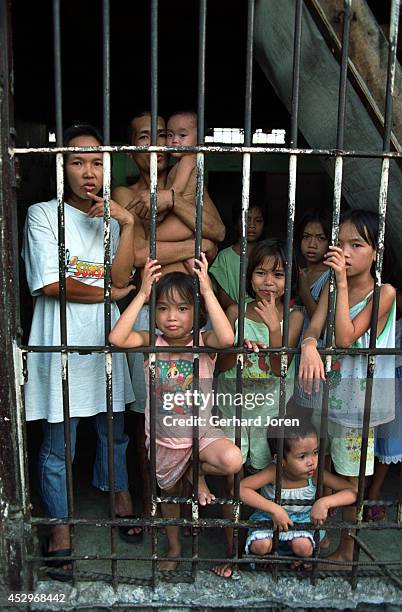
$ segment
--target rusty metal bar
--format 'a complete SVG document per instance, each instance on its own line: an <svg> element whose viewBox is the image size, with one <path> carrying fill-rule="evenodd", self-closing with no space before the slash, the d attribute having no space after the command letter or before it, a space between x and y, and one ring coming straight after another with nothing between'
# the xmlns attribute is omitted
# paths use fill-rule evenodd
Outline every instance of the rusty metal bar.
<svg viewBox="0 0 402 612"><path fill-rule="evenodd" d="M317 348L318 352L322 355L361 355L368 355L372 354L381 355L402 355L402 348L377 348L373 349L369 348ZM78 352L83 354L96 353L119 353L124 352L136 353L134 352L149 353L154 352L159 348L154 345L146 347L127 349L122 349L115 347L104 347L84 345L70 345L66 348L66 352ZM34 352L59 352L64 348L59 345L46 346L30 345L21 345L21 350L27 353ZM240 352L244 354L252 353L253 351L249 349L239 349L236 347L228 347L230 348L220 349L220 353L236 353ZM281 354L282 348L267 348L265 349L260 349L260 353L272 353ZM216 349L205 347L199 347L199 352L212 353L216 352ZM170 353L178 352L176 348L170 347L165 347L163 352ZM184 353L193 353L192 348L183 347L179 350ZM297 354L299 349L295 348L287 348L288 354Z"/></svg>
<svg viewBox="0 0 402 612"><path fill-rule="evenodd" d="M337 156L359 158L375 158L402 159L402 152L357 150L318 149L276 147L250 146L210 145L178 147L159 146L153 145L149 147L130 145L116 145L112 146L86 147L40 147L36 148L30 147L9 147L10 155L21 154L30 154L34 153L43 154L55 154L61 152L92 152L96 151L105 152L141 152L145 153L160 152L164 153L181 151L191 153L223 153L242 154L246 153L257 154L291 155L289 154L312 156L333 157Z"/></svg>
<svg viewBox="0 0 402 612"><path fill-rule="evenodd" d="M157 505L156 501L157 493L156 466L156 392L155 388L156 376L156 353L149 353L149 402L150 434L150 463L151 487L151 518L156 517L157 511ZM150 22L151 36L151 145L157 145L158 129L158 0L151 0L151 18ZM149 253L150 259L156 259L156 233L157 211L157 153L150 153L150 200L151 204L150 219ZM158 568L156 559L158 540L158 530L152 526L151 530L152 548L152 585L156 587L158 580ZM151 292L149 304L149 337L151 345L155 345L155 311L156 307L155 294L155 283Z"/></svg>
<svg viewBox="0 0 402 612"><path fill-rule="evenodd" d="M111 160L110 153L103 153L103 185L104 215L103 219L104 227L104 326L105 336L104 343L106 347L110 344L108 338L111 328L111 231L110 208L111 186ZM115 486L114 447L112 369L112 355L105 353L106 405L107 415L108 457L109 510L110 516L114 520L116 511ZM104 144L110 145L110 11L109 0L102 0L103 85L103 134ZM115 554L116 550L117 529L111 526L110 533L111 554ZM111 560L112 588L117 589L117 561Z"/></svg>
<svg viewBox="0 0 402 612"><path fill-rule="evenodd" d="M66 290L66 275L65 226L64 181L64 162L62 153L56 153L56 171L58 214L59 276L59 307L60 317L61 367L62 389L63 419L65 450L65 457L67 488L67 502L69 519L74 516L73 478L72 465L69 394L68 360L67 343ZM62 87L61 64L61 36L60 13L60 0L53 0L54 69L55 102L56 122L56 144L60 147L64 145L63 138L62 111ZM74 552L74 529L73 525L70 529L70 544L72 555ZM76 564L72 563L73 576Z"/></svg>
<svg viewBox="0 0 402 612"><path fill-rule="evenodd" d="M342 45L338 99L337 133L336 138L336 150L343 150L346 106L347 79L351 10L352 0L344 0L342 39ZM328 427L329 383L328 378L332 365L332 357L328 356L325 363L326 378L323 388L319 438L319 461L318 466L316 500L323 496L323 479L325 464L325 452L327 443ZM331 236L331 244L338 244L339 224L341 205L343 166L343 159L340 155L335 160L335 166ZM335 275L331 269L329 280L329 293L325 345L328 349L333 344L335 312ZM314 536L315 546L314 556L318 556L320 539L319 530L315 530ZM314 564L312 574L312 584L316 583L317 566Z"/></svg>
<svg viewBox="0 0 402 612"><path fill-rule="evenodd" d="M23 371L22 355L17 345L19 339L18 268L18 254L17 207L15 187L15 170L13 160L9 153L9 148L14 145L13 86L11 3L6 0L0 0L0 177L0 250L2 264L0 268L0 373L0 536L0 591L3 595L11 591L31 591L33 587L33 565L27 561L27 553L32 552L32 531L30 523L29 487L27 477L27 453L25 440L24 411L21 395Z"/></svg>
<svg viewBox="0 0 402 612"><path fill-rule="evenodd" d="M294 225L296 197L297 165L297 156L292 153L289 158L289 173L287 219L286 255L285 276L285 288L283 310L282 339L282 346L287 347L289 343L289 308L291 293L292 261ZM298 140L299 95L302 29L302 16L303 4L302 0L297 0L295 6L294 37L292 79L292 95L290 141L291 150L296 149ZM282 423L278 432L275 484L275 503L281 506L282 474L282 467L284 443L284 427ZM286 386L288 362L288 357L286 352L281 355L279 407L279 418L284 417L286 409ZM279 543L279 531L275 530L273 534L272 553L276 556ZM277 565L273 566L273 580L277 581Z"/></svg>
<svg viewBox="0 0 402 612"><path fill-rule="evenodd" d="M369 345L372 350L376 348L378 316L381 286L381 275L383 262L387 203L389 179L389 159L383 159L382 164L378 214L379 218L378 246L376 255L374 292L372 300L372 308L370 328L370 340ZM390 13L389 46L387 74L385 111L383 141L383 151L389 151L391 144L391 135L394 87L398 31L400 11L400 0L392 0ZM376 358L375 354L368 357L367 374L367 385L366 389L362 431L362 442L358 483L358 492L356 505L357 519L360 524L362 519L365 479L365 473L371 409L373 382ZM355 538L353 554L353 559L359 561L359 551L361 546L359 540ZM358 566L353 568L351 582L353 588L357 587L357 572Z"/></svg>
<svg viewBox="0 0 402 612"><path fill-rule="evenodd" d="M199 476L199 407L198 402L193 401L192 410L193 419L192 436L192 479L193 485L191 510L193 522L196 528L192 530L192 554L191 573L193 581L197 579L199 549L199 528L198 530L199 508L198 496L199 490L198 484ZM200 0L199 7L198 30L198 89L197 112L197 145L204 145L205 106L205 68L206 34L207 0ZM204 153L197 153L196 162L195 233L195 258L199 260L201 251L204 178ZM193 288L194 304L193 339L193 392L198 393L200 388L199 373L199 343L200 328L199 324L200 310L199 304L200 294L198 277L194 274L194 284Z"/></svg>

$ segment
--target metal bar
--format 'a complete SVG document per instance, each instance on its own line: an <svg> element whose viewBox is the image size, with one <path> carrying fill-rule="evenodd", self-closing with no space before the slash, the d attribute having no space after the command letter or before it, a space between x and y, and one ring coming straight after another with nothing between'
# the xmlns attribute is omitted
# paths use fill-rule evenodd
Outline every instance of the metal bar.
<svg viewBox="0 0 402 612"><path fill-rule="evenodd" d="M151 483L151 518L156 517L157 511L157 505L156 501L157 493L156 466L156 397L155 393L156 371L156 353L149 353L149 394L150 416L150 461ZM151 145L155 146L157 142L158 108L158 0L151 0L151 7L151 124ZM157 209L157 153L150 153L150 193L151 211L150 218L149 255L151 259L156 259L156 231ZM156 559L158 540L158 530L152 526L151 530L152 548L152 585L156 587L158 580L158 568ZM155 285L153 285L150 298L149 327L150 344L155 345Z"/></svg>
<svg viewBox="0 0 402 612"><path fill-rule="evenodd" d="M110 206L111 184L111 162L110 153L103 153L103 167L104 231L104 311L105 347L110 344L108 339L111 328L111 253ZM113 412L112 367L112 355L105 353L106 398L107 418L108 452L109 507L110 517L114 520L116 511L115 488L114 453ZM102 0L103 52L103 138L106 145L110 145L110 11L109 0ZM116 552L117 529L111 526L110 533L111 554ZM111 561L112 583L113 588L117 589L117 561Z"/></svg>
<svg viewBox="0 0 402 612"><path fill-rule="evenodd" d="M111 159L109 153L103 153L103 188L104 210L103 222L104 226L104 328L105 332L104 341L105 346L110 345L108 338L111 328L111 228L110 209ZM109 491L109 509L111 518L115 518L116 507L115 500L115 477L114 454L113 411L112 366L112 353L105 353L105 362L106 398L107 420L108 450L108 469ZM117 530L112 528L110 533L111 549L112 553L115 553ZM117 564L112 561L112 580L113 588L117 588Z"/></svg>
<svg viewBox="0 0 402 612"><path fill-rule="evenodd" d="M351 0L344 0L342 39L342 46L338 100L336 148L339 150L343 149L346 105L347 79L351 10ZM323 496L323 479L325 464L325 453L328 431L329 380L328 379L332 365L332 357L328 356L325 362L326 379L323 388L323 392L320 425L320 432L319 461L318 465L316 499ZM332 219L331 244L337 244L338 239L342 189L343 159L340 155L335 160L335 166ZM331 271L329 282L329 293L325 347L332 346L334 334L335 306L335 274ZM319 555L319 530L315 530L314 536L315 544L314 557ZM317 565L313 565L311 579L313 584L316 584Z"/></svg>
<svg viewBox="0 0 402 612"><path fill-rule="evenodd" d="M402 158L402 152L362 150L317 149L276 147L254 146L249 147L238 145L233 146L225 145L209 145L181 147L156 146L153 145L149 147L130 145L120 145L108 146L88 147L40 147L36 148L28 147L10 147L9 152L11 156L18 154L52 154L74 152L141 152L146 153L157 152L168 152L209 153L240 154L249 153L254 154L293 155L320 156L328 158L339 156L357 158L382 158L395 159L398 163Z"/></svg>
<svg viewBox="0 0 402 612"><path fill-rule="evenodd" d="M198 89L197 112L197 145L204 145L205 105L205 66L206 32L207 0L200 0L199 7L198 40ZM194 418L192 430L193 437L192 442L192 480L193 484L192 497L192 521L198 527L199 511L198 499L199 465L199 407L198 402L193 402L192 413ZM195 258L199 260L201 251L204 178L204 153L198 153L196 159L195 233ZM194 285L193 289L194 301L193 346L193 392L198 393L200 387L199 374L199 339L200 329L199 324L200 310L199 306L200 294L198 277L194 274ZM191 573L193 581L197 579L199 548L199 529L192 530L192 556Z"/></svg>
<svg viewBox="0 0 402 612"><path fill-rule="evenodd" d="M348 65L348 77L362 104L371 118L378 133L383 134L384 117L376 102L372 96L369 88L367 84L360 74L353 61L349 60ZM330 22L328 20L320 4L317 0L305 0L306 5L323 38L332 54L339 60L341 55L340 45L338 37ZM395 135L391 134L392 145L397 151L400 145Z"/></svg>
<svg viewBox="0 0 402 612"><path fill-rule="evenodd" d="M251 560L255 564L265 564L269 563L277 565L288 563L293 560L300 560L300 558L293 555L286 556L284 555L267 555L263 557L251 556L245 556L237 561L240 564L249 564ZM402 565L402 560L387 560L383 561L363 561L359 563L362 567L387 566L396 567ZM60 561L79 560L84 560L88 561L95 560L110 560L110 556L104 555L75 555L72 557L60 557ZM319 559L312 557L302 557L307 562L323 564L346 565L353 567L357 562L349 561L350 562L329 560L325 558ZM118 560L148 561L151 559L146 555L116 555L112 558ZM219 556L217 557L209 557L203 558L203 562L214 563L218 562L221 563L232 561L231 557L227 558ZM31 562L43 561L49 557L30 556L26 559ZM180 562L188 562L189 558L181 556L174 559ZM322 575L334 577L334 572L330 570L327 572L322 570ZM157 555L155 560L165 560L170 558L162 555ZM176 576L181 576L185 572L175 572ZM168 572L168 574L173 574L173 572ZM343 575L347 575L346 571Z"/></svg>
<svg viewBox="0 0 402 612"><path fill-rule="evenodd" d="M15 186L15 170L13 160L9 153L9 146L14 144L13 89L14 73L13 69L11 3L6 0L0 0L0 7L0 147L0 250L2 264L0 268L0 374L0 498L0 528L2 540L0 547L0 590L5 599L5 592L34 590L33 565L26 562L26 554L32 550L32 530L29 522L30 518L29 488L27 474L27 450L25 438L25 414L22 395L23 362L21 352L17 346L19 340L18 263L17 200Z"/></svg>
<svg viewBox="0 0 402 612"><path fill-rule="evenodd" d="M339 348L317 348L318 352L322 355L369 355L373 354L380 355L402 355L402 349L386 348ZM151 345L147 347L128 349L122 349L115 347L84 346L78 345L70 345L66 348L66 352L72 353L77 352L81 354L100 353L119 353L124 352L137 353L135 352L148 353L155 352L158 347ZM59 352L64 348L60 345L45 346L31 345L21 345L21 350L28 353L31 352ZM250 349L232 347L223 349L220 349L219 353L239 353L246 354L254 352ZM272 348L260 349L260 353L269 353L280 354L283 348ZM199 352L206 353L215 353L216 349L205 347L199 347ZM170 347L165 347L163 352L170 353L178 352L176 348ZM179 350L184 353L192 353L194 349L184 347ZM299 352L299 348L288 348L287 351L291 354L295 354Z"/></svg>
<svg viewBox="0 0 402 612"><path fill-rule="evenodd" d="M53 0L53 42L54 64L54 76L55 98L56 124L56 138L57 146L61 147L63 143L63 132L62 109L62 88L61 65L61 38L60 15L60 0Z"/></svg>
<svg viewBox="0 0 402 612"><path fill-rule="evenodd" d="M383 260L387 201L389 178L389 159L383 159L382 165L379 204L379 232L375 271L375 279L370 328L370 348L375 349L376 343L379 305L381 286L381 276ZM400 0L392 0L390 18L390 29L386 92L383 143L383 151L390 150L392 121L394 83L395 79L396 56L400 6ZM365 478L365 470L370 419L372 392L375 364L375 355L368 357L367 376L367 383L364 409L362 435L362 444L358 485L357 506L357 512L358 522L362 519ZM360 542L355 538L353 554L353 559L358 561L359 557ZM357 568L353 568L351 582L353 589L357 586Z"/></svg>
<svg viewBox="0 0 402 612"><path fill-rule="evenodd" d="M291 292L292 260L295 207L297 171L297 155L291 154L289 160L289 174L287 220L286 256L285 275L285 288L283 310L282 339L282 346L287 347L289 343L289 308ZM302 13L303 5L302 0L297 0L295 7L294 36L292 77L292 98L291 115L290 146L291 150L297 148L299 100L300 66L302 27ZM275 503L281 505L283 447L284 426L279 427L278 437L275 484ZM286 409L286 383L288 360L287 353L282 353L281 360L279 406L279 417L284 417ZM276 556L279 543L279 531L275 530L273 536L272 552ZM273 567L273 580L277 581L277 565Z"/></svg>
<svg viewBox="0 0 402 612"><path fill-rule="evenodd" d="M387 569L388 568L378 561L369 548L358 536L354 534L350 534L350 535L358 545L358 548L361 548L371 560L375 562L378 566L382 574L390 579L402 590L402 581L397 576ZM352 571L358 568L358 565L354 565Z"/></svg>
<svg viewBox="0 0 402 612"><path fill-rule="evenodd" d="M68 353L65 349L67 345L66 291L65 242L64 186L63 154L59 152L56 156L56 170L58 213L59 273L59 307L60 317L61 363L63 418L65 449L65 462L66 468L68 517L72 517L74 513L73 482L71 444L69 396L68 361ZM55 108L56 114L56 143L60 148L63 144L62 102L61 53L60 0L53 0L54 59ZM74 528L70 527L70 546L73 555ZM74 563L72 563L73 574L75 570Z"/></svg>
<svg viewBox="0 0 402 612"><path fill-rule="evenodd" d="M109 145L110 143L110 4L109 0L102 0L102 8L103 18L102 22L103 26L103 132L104 144Z"/></svg>

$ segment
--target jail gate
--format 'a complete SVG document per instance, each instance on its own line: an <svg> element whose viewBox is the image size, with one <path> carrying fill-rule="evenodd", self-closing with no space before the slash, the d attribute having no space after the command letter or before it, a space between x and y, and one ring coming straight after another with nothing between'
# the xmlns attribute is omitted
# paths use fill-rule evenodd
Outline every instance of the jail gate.
<svg viewBox="0 0 402 612"><path fill-rule="evenodd" d="M251 350L244 347L244 315L246 300L247 226L252 170L267 161L286 166L287 201L282 208L286 223L286 270L282 348L260 349L261 353L280 355L279 419L286 417L288 357L301 351L289 346L289 324L295 219L298 213L297 187L303 164L319 159L331 181L331 193L325 205L332 215L332 244L337 244L341 207L367 208L379 214L380 224L369 348L336 349L332 342L335 317L335 278L331 275L326 339L320 350L328 374L334 357L346 354L366 354L367 371L355 521L349 522L330 517L325 526L338 536L341 529L349 529L355 545L349 570L327 571L317 545L311 558L312 570L297 573L301 605L312 605L334 579L339 580L334 591L346 589L350 607L366 599L363 592L354 600L359 580L368 598L372 587L383 601L400 601L402 584L401 559L378 546L374 551L366 541L368 532L402 543L402 472L399 468L393 499L365 500L365 477L376 355L402 354L401 349L376 349L376 334L386 227L396 253L401 247L401 75L397 58L400 0L389 0L387 36L383 35L363 0L240 0L246 21L244 44L243 122L238 142L229 144L205 137L208 15L212 7L206 0L191 3L197 15L192 36L198 40L197 61L192 70L197 74L197 146L183 149L158 145L160 35L163 25L157 0L147 2L149 34L151 146L113 145L111 126L111 37L110 14L114 4L106 0L96 3L102 40L102 54L95 57L101 68L103 146L88 148L63 147L63 118L72 113L64 107L62 35L64 3L56 0L47 6L52 24L55 143L38 146L17 146L14 107L14 83L26 77L13 70L13 13L23 10L16 3L0 0L0 147L0 275L1 297L0 328L0 589L2 606L45 609L46 604L72 609L79 591L81 607L207 608L278 607L290 604L285 593L296 573L288 565L295 558L279 553L279 532L274 532L272 553L267 558L244 555L241 538L247 528L257 525L246 518L239 496L240 476L235 474L233 497L217 496L208 515L201 514L198 499L199 449L198 427L199 405L193 404L193 491L180 497L162 496L156 482L155 295L150 300L150 347L127 350L149 354L150 424L151 431L150 466L152 489L151 516L143 518L118 519L114 492L112 354L126 352L111 346L107 339L111 328L111 247L110 228L111 156L138 151L150 154L150 258L156 255L158 153L184 151L196 154L195 255L199 259L202 245L203 184L213 167L207 160L235 159L241 179L241 229L238 339L235 347L221 351L237 355L236 392L242 393L244 358ZM66 309L66 263L63 166L65 153L102 151L104 162L104 305L105 335L104 346L75 346L68 344ZM58 211L60 346L32 346L22 338L20 315L27 304L21 303L18 231L18 170L16 160L35 159L55 159ZM68 519L52 519L34 512L29 482L28 449L24 407L24 386L29 376L29 354L55 353L60 355L66 458ZM109 487L107 515L81 513L76 506L70 437L69 356L92 353L104 355L107 414ZM286 143L263 143L252 127L254 70L257 63L291 117ZM38 539L38 532L61 523L71 529L71 554L64 559L72 564L72 582L55 582ZM165 558L160 546L166 524L191 528L189 553L178 558L178 569L166 576L157 563ZM323 386L316 499L322 497L329 400L328 376ZM195 308L193 338L193 389L199 389L199 355L213 351L199 345L199 285L194 281ZM145 526L149 531L145 547L122 549L118 540L118 526ZM215 553L218 548L204 546L204 541L224 541L224 528L233 527L233 555ZM160 518L159 509L163 501L188 507L187 518ZM230 563L237 581L223 584L209 571L212 564ZM385 522L363 521L363 510L378 503L385 505L389 513ZM275 502L281 504L283 437L278 438ZM368 25L379 35L374 47L357 30ZM84 550L81 545L88 533L95 533L96 544ZM219 518L221 505L232 505L232 519ZM397 257L394 268L395 279L402 275L401 261ZM235 415L239 421L244 413L239 402ZM239 447L241 431L237 424L235 440ZM258 574L250 570L250 563L262 569ZM183 590L174 590L173 585L187 583ZM144 588L143 595L132 586ZM319 543L318 528L313 538ZM166 347L167 354L178 350ZM58 600L53 593L64 593Z"/></svg>

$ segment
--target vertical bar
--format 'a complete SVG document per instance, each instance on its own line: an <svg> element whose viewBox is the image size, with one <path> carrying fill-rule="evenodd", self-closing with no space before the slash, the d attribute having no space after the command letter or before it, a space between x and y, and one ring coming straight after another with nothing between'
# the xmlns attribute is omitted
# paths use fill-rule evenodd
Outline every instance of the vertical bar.
<svg viewBox="0 0 402 612"><path fill-rule="evenodd" d="M103 153L103 167L104 231L104 312L105 346L110 345L108 338L111 328L111 280L110 217L111 171L111 159L109 153ZM115 518L116 509L115 498L114 444L113 421L112 359L112 354L105 352L105 361L106 398L107 418L108 452L109 513L111 520ZM110 11L109 0L102 0L102 19L103 67L103 137L105 146L110 144ZM111 560L112 588L117 589L117 560ZM113 556L116 551L116 539L117 531L116 527L111 527L110 533L111 552Z"/></svg>
<svg viewBox="0 0 402 612"><path fill-rule="evenodd" d="M56 170L58 213L59 270L59 298L60 320L61 367L63 412L67 490L68 517L73 519L74 509L72 463L71 450L70 419L69 398L68 360L67 341L66 300L65 239L64 190L63 154L56 154ZM53 0L54 59L55 106L56 116L56 141L58 147L63 145L62 102L61 50L60 4L60 0ZM74 527L70 525L70 547L73 555ZM73 574L75 570L75 562L72 562Z"/></svg>
<svg viewBox="0 0 402 612"><path fill-rule="evenodd" d="M155 519L157 515L157 505L156 456L156 406L155 387L156 365L156 353L149 353L149 390L150 412L150 460L151 482L151 519ZM151 143L154 147L157 143L158 103L158 0L151 0ZM156 230L157 208L157 153L150 153L150 200L151 204L150 225L150 242L149 253L151 260L156 258ZM158 578L156 557L157 553L158 532L156 527L151 526L152 548L152 585L156 587ZM153 285L150 298L149 331L150 345L155 346L155 285Z"/></svg>
<svg viewBox="0 0 402 612"><path fill-rule="evenodd" d="M375 280L370 328L370 349L376 349L376 333L378 318L381 282L381 274L383 261L387 200L389 177L389 158L383 157L379 198L379 230L378 245L375 269ZM388 152L390 148L392 122L394 83L397 57L396 57L400 8L400 0L392 0L390 16L389 39L384 123L383 144L383 152ZM375 355L370 355L368 359L367 374L367 383L363 418L362 439L356 508L358 522L362 521L365 478L365 474L372 394L373 379L375 367ZM354 589L357 585L357 575L358 565L352 568L351 584ZM353 559L358 561L360 548L356 540L354 542Z"/></svg>
<svg viewBox="0 0 402 612"><path fill-rule="evenodd" d="M197 112L197 145L204 145L205 107L205 65L206 31L207 0L200 0L199 7L198 42L198 89ZM199 406L197 402L193 402L193 436L192 459L192 479L193 483L192 500L192 522L197 526L199 515L198 492L199 466ZM199 259L201 251L204 178L204 153L197 153L196 164L195 237L195 258ZM196 394L200 388L199 377L199 336L200 298L198 277L194 274L194 313L193 336L193 390ZM197 579L199 547L199 529L192 529L192 568L191 573L193 581Z"/></svg>
<svg viewBox="0 0 402 612"><path fill-rule="evenodd" d="M1 485L0 522L3 541L0 547L0 593L16 591L33 591L32 563L26 563L26 555L32 547L32 532L29 524L30 514L28 481L26 477L27 459L25 439L25 415L21 394L21 351L17 346L19 321L18 292L18 277L17 210L16 193L13 183L13 168L14 160L8 149L14 146L12 131L13 121L13 76L12 53L11 3L5 0L0 0L0 80L2 86L0 94L0 215L1 220L0 247L2 262L0 269L0 292L2 304L0 311L0 426L0 481Z"/></svg>
<svg viewBox="0 0 402 612"><path fill-rule="evenodd" d="M342 47L338 102L336 148L339 152L344 147L344 132L346 107L347 77L349 45L351 10L352 0L344 0L342 40ZM329 391L328 376L331 370L332 362L332 356L328 355L325 361L325 368L326 378L323 388L319 438L320 439L316 497L318 500L323 494L323 479L325 463L325 452L327 436ZM331 240L331 244L337 244L338 240L342 188L343 166L343 159L342 155L336 155L335 162ZM329 282L329 294L326 333L326 349L333 345L335 309L335 276L331 270ZM318 557L319 549L319 530L315 530L314 538L315 542L314 557ZM311 578L312 584L316 583L317 564L313 564Z"/></svg>
<svg viewBox="0 0 402 612"><path fill-rule="evenodd" d="M109 0L102 0L103 24L103 136L105 145L110 145L110 4Z"/></svg>
<svg viewBox="0 0 402 612"><path fill-rule="evenodd" d="M282 346L288 347L289 341L289 308L291 293L292 259L296 192L297 170L297 156L292 154L289 159L289 174L287 220L286 258L285 277L285 287L283 313L282 340ZM303 5L302 0L297 0L295 8L294 38L293 59L291 124L290 135L290 148L294 149L297 147L298 131L299 93L302 26L302 13ZM275 502L281 505L283 442L284 428L283 423L280 427L277 452L275 496ZM288 357L286 353L281 353L281 360L279 411L279 418L283 418L286 410L286 384ZM275 530L273 536L273 542L272 553L276 553L279 542L279 532ZM274 563L273 570L273 579L277 581L278 573L278 566Z"/></svg>
<svg viewBox="0 0 402 612"><path fill-rule="evenodd" d="M244 351L244 326L247 260L248 259L247 234L251 173L251 153L244 153L242 160L242 202L241 225L240 256L239 287L239 301L237 341L237 346ZM255 5L255 0L248 0L247 17L246 60L245 91L244 120L244 145L250 147L252 140L252 104L253 70L254 25ZM240 476L238 472L234 477L233 506L232 518L234 522L232 546L232 555L234 559L233 576L238 574L238 565L236 561L239 556L239 532L236 524L240 519L241 508L239 495L240 491ZM236 392L240 397L243 391L243 379L244 353L237 355L236 382ZM235 444L241 449L241 432L242 404L236 402Z"/></svg>

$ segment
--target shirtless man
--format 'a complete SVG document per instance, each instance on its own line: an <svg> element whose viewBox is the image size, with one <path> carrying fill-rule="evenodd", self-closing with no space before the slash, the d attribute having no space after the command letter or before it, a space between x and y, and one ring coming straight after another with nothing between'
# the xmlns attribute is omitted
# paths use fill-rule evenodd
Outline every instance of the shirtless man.
<svg viewBox="0 0 402 612"><path fill-rule="evenodd" d="M195 227L195 170L192 174L184 193L172 193L172 180L168 180L168 154L158 153L157 159L158 177L158 200L156 256L162 267L162 274L174 270L188 272L187 261L194 257L195 245L194 235ZM137 268L143 268L149 254L150 178L150 154L134 152L131 156L139 168L140 176L136 183L128 187L122 186L114 188L112 198L121 205L131 211L135 218L134 241L134 263ZM136 416L135 430L136 444L143 483L142 495L144 516L149 516L151 492L145 445L145 427L144 416L146 393L143 359L142 353L128 353L128 359L136 400L132 407ZM225 229L217 209L204 188L204 197L201 248L211 260L215 257L217 250L216 244L224 239ZM130 124L130 140L132 145L147 146L151 145L151 114L147 112L134 117ZM150 323L147 304L138 315L135 328L147 329ZM166 144L166 129L164 120L158 116L157 131L157 143L160 147Z"/></svg>
<svg viewBox="0 0 402 612"><path fill-rule="evenodd" d="M195 169L184 193L172 193L170 179L168 182L168 154L158 153L158 203L156 256L162 267L162 273L174 270L188 272L183 262L194 256L195 208ZM140 170L140 177L134 185L117 187L113 191L113 199L133 213L135 217L134 250L135 267L143 268L149 253L149 229L150 199L149 186L150 154L136 152L131 155ZM201 249L212 259L216 253L216 243L223 241L225 234L225 228L215 206L204 187L204 198L202 226L202 240ZM149 113L143 113L131 120L131 144L141 146L149 146L151 141L151 117ZM157 135L157 144L161 146L166 145L166 132L164 120L158 116Z"/></svg>

